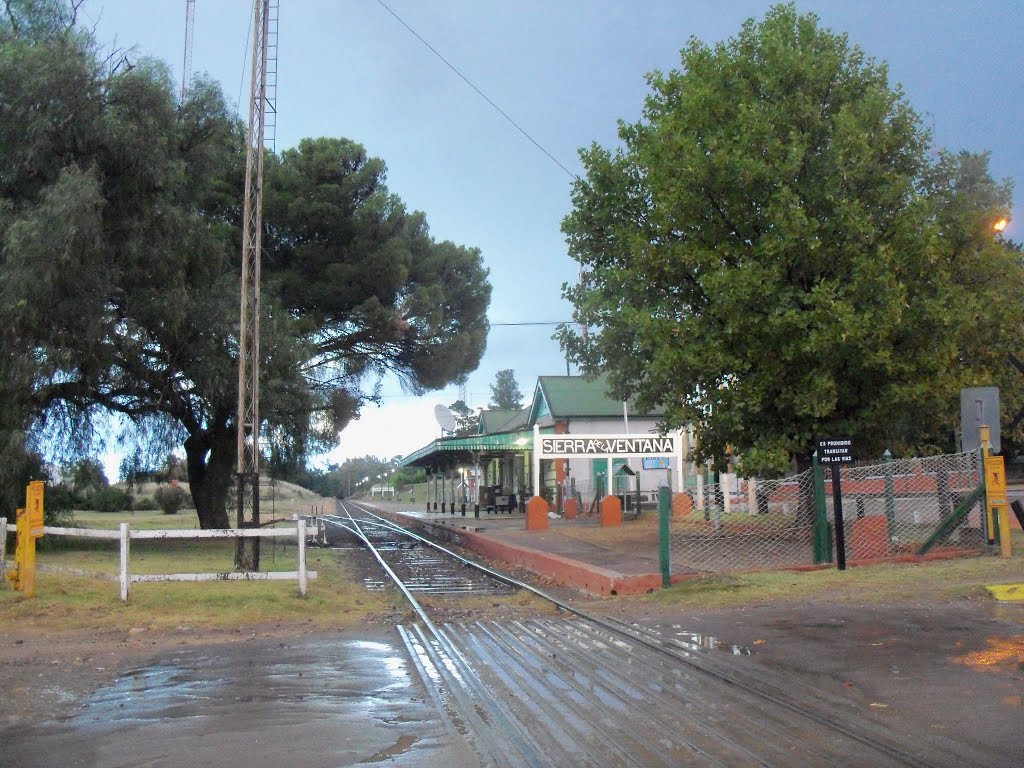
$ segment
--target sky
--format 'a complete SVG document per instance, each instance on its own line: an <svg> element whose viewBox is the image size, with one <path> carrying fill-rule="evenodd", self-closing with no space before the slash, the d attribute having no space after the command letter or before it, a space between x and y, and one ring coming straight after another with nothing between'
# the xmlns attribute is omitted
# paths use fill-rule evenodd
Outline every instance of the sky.
<svg viewBox="0 0 1024 768"><path fill-rule="evenodd" d="M570 209L571 174L582 173L577 151L594 143L615 146L618 120L638 121L646 92L645 73L679 67L679 51L693 35L711 44L735 35L746 18L763 16L770 3L732 0L280 0L276 150L292 147L305 137L343 136L359 142L388 165L388 187L412 209L425 211L434 238L480 248L493 286L488 344L481 364L465 388L470 408L487 407L497 370L512 368L527 399L538 376L566 374L566 363L548 325L506 326L501 323L570 321L572 309L562 297L562 284L575 282L579 267L569 256L559 225ZM826 28L845 33L869 55L889 64L891 82L902 84L908 99L932 130L936 148L990 150L993 176L1015 181L1018 201L1024 193L1024 78L1024 0L819 0L796 4L800 12L815 11ZM126 50L130 59L150 56L165 60L179 82L183 68L185 0L88 0L81 14L100 42ZM369 454L384 457L408 454L441 434L432 410L459 398L457 386L416 398L386 380L382 406L367 405L360 420L346 428L330 460ZM192 68L219 80L228 99L248 109L247 59L252 0L196 0ZM565 168L554 162L395 18L396 14ZM1024 236L1024 223L1013 221L1006 234L1018 241Z"/></svg>

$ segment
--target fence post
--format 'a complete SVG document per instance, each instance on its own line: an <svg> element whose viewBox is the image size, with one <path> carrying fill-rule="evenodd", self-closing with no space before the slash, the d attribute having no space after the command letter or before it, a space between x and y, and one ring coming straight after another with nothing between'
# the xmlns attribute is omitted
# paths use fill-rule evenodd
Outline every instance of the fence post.
<svg viewBox="0 0 1024 768"><path fill-rule="evenodd" d="M297 527L298 533L298 575L300 595L305 596L308 584L308 579L306 569L306 520L299 518Z"/></svg>
<svg viewBox="0 0 1024 768"><path fill-rule="evenodd" d="M671 505L671 489L666 486L660 486L658 493L659 537L659 556L663 589L671 586L670 565L670 527Z"/></svg>
<svg viewBox="0 0 1024 768"><path fill-rule="evenodd" d="M120 585L120 596L122 601L127 601L129 596L129 550L130 544L129 523L120 523L120 567L119 571Z"/></svg>
<svg viewBox="0 0 1024 768"><path fill-rule="evenodd" d="M889 542L893 538L895 530L896 514L894 479L892 465L893 459L890 451L887 448L883 454L883 458L885 465L885 512L887 520L888 534Z"/></svg>
<svg viewBox="0 0 1024 768"><path fill-rule="evenodd" d="M0 585L5 584L7 579L6 553L7 531L7 519L4 517L0 517Z"/></svg>
<svg viewBox="0 0 1024 768"><path fill-rule="evenodd" d="M827 515L826 499L824 488L824 469L818 461L817 451L812 454L813 472L813 485L815 509L814 542L814 564L821 564L832 563L831 531Z"/></svg>

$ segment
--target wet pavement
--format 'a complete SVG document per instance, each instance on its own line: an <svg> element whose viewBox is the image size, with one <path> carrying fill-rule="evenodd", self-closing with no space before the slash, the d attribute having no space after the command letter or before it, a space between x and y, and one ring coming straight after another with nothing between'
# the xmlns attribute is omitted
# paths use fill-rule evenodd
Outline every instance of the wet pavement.
<svg viewBox="0 0 1024 768"><path fill-rule="evenodd" d="M313 636L294 642L258 641L184 651L135 671L93 694L70 719L1 733L0 766L246 766L342 766L379 764L447 768L482 766L864 766L1011 766L1019 744L1020 688L1003 643L987 644L985 654L952 640L968 616L928 617L936 632L926 635L920 615L901 618L881 612L848 620L819 611L811 617L776 609L764 615L736 612L718 634L691 630L716 626L714 620L626 622L626 637L577 618L455 622L442 625L440 637L430 637L418 623L384 633ZM1008 629L1000 620L979 630Z"/></svg>
<svg viewBox="0 0 1024 768"><path fill-rule="evenodd" d="M402 646L393 633L356 640L325 636L298 642L248 643L204 651L188 651L122 677L114 685L95 692L73 718L32 728L22 727L3 732L0 766L23 768L50 766L171 766L192 767L332 766L385 763L397 766L456 766L477 764L465 745L451 739L433 703L426 696Z"/></svg>

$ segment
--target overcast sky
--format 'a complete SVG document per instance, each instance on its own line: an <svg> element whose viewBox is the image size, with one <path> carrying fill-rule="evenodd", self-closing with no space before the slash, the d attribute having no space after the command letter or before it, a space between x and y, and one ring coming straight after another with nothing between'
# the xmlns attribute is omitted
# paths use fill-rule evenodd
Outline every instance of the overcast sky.
<svg viewBox="0 0 1024 768"><path fill-rule="evenodd" d="M559 223L569 210L570 175L525 138L376 0L280 0L277 150L295 145L304 136L344 136L359 142L388 165L388 187L412 208L425 211L434 237L481 248L494 288L489 316L493 324L568 320L571 315L560 285L576 280L577 266L568 256ZM646 91L644 74L678 67L680 50L691 35L712 43L736 34L746 17L762 17L770 3L743 0L383 0L400 17L573 174L581 171L576 150L592 143L615 144L617 120L637 121ZM1019 197L1024 190L1023 3L1009 0L822 0L798 3L799 10L817 12L826 27L846 33L870 55L889 63L892 82L902 83L910 102L933 130L936 145L952 149L991 150L993 175L1015 180ZM82 13L101 41L165 60L180 79L183 59L185 0L90 0ZM382 409L368 406L362 419L344 432L334 457L407 454L439 434L432 413L435 403L449 404L459 396L455 387L417 399L388 384ZM220 81L229 100L249 104L244 77L252 0L196 0L193 68ZM566 364L547 326L493 327L482 364L467 382L470 407L486 406L496 371L512 367L527 398L538 375L566 373ZM1013 222L1008 235L1021 240L1021 223Z"/></svg>

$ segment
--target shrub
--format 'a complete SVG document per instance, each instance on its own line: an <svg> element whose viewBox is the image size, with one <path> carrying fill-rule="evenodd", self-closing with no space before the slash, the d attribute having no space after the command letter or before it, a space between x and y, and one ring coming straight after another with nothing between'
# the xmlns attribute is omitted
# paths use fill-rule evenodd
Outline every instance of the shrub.
<svg viewBox="0 0 1024 768"><path fill-rule="evenodd" d="M111 513L131 509L131 504L132 500L130 494L123 490L115 487L107 487L96 491L89 500L90 506L97 511L102 512Z"/></svg>
<svg viewBox="0 0 1024 768"><path fill-rule="evenodd" d="M176 514L184 505L188 494L179 486L172 486L168 485L158 487L154 494L154 500L164 514Z"/></svg>
<svg viewBox="0 0 1024 768"><path fill-rule="evenodd" d="M161 509L154 499L154 498L147 496L141 496L136 499L134 505L134 509L141 511L151 511Z"/></svg>

